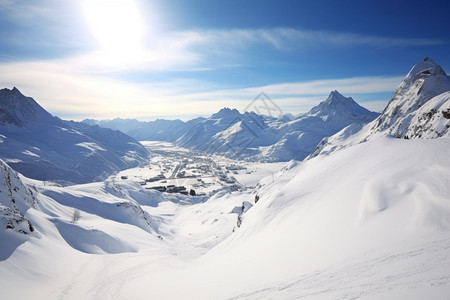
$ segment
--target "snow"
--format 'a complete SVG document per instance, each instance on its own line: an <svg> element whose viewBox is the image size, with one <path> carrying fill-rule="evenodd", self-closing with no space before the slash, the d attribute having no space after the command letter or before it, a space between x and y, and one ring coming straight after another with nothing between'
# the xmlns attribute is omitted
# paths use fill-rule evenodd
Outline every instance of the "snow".
<svg viewBox="0 0 450 300"><path fill-rule="evenodd" d="M22 178L26 184L37 186L40 205L25 214L42 238L29 238L21 242L15 238L1 236L17 248L0 263L0 284L5 298L21 298L108 299L112 298L141 299L151 297L169 299L254 299L307 297L313 299L346 298L421 298L426 295L434 299L444 299L450 290L450 278L447 271L450 267L450 204L447 199L450 189L450 162L447 158L450 139L410 140L383 137L325 156L320 156L304 162L292 161L279 171L262 179L254 188L231 193L224 191L199 201L193 201L194 197L147 190L132 180L119 180L112 176L108 181L67 187L47 186L40 182ZM240 228L236 226L239 212L232 209L245 207ZM80 210L80 220L73 221L74 209ZM139 170L128 170L131 179ZM128 203L129 207L115 205ZM261 198L255 203L255 195Z"/></svg>
<svg viewBox="0 0 450 300"><path fill-rule="evenodd" d="M93 142L85 142L81 143L77 143L76 146L82 147L91 151L91 152L100 151L106 151L105 149L101 147L97 144Z"/></svg>
<svg viewBox="0 0 450 300"><path fill-rule="evenodd" d="M425 138L436 138L442 136L449 136L450 120L450 114L446 118L444 113L450 111L450 91L441 94L432 98L419 109L417 111L411 120L411 125L406 132L404 136L413 137L419 136Z"/></svg>
<svg viewBox="0 0 450 300"><path fill-rule="evenodd" d="M5 158L4 161L8 163L19 163L23 161L19 159L9 158Z"/></svg>
<svg viewBox="0 0 450 300"><path fill-rule="evenodd" d="M26 150L22 152L23 154L36 157L40 157L40 156L28 150Z"/></svg>

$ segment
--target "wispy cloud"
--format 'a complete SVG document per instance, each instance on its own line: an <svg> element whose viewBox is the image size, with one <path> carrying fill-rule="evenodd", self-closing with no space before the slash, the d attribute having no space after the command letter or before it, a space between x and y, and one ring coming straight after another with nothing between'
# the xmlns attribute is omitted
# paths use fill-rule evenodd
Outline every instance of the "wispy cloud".
<svg viewBox="0 0 450 300"><path fill-rule="evenodd" d="M92 74L127 71L144 71L152 72L188 70L208 70L226 67L244 65L257 47L268 47L280 52L311 51L325 47L330 50L334 48L357 47L402 47L439 44L444 41L429 39L410 39L366 36L348 33L320 31L310 31L287 28L277 28L275 29L242 29L220 30L202 30L180 31L155 34L150 41L121 56L113 55L101 50L96 50L68 58L64 58L61 62L68 64L73 71Z"/></svg>
<svg viewBox="0 0 450 300"><path fill-rule="evenodd" d="M357 77L353 78L321 80L257 86L238 89L220 89L206 81L184 80L146 84L133 83L117 79L112 79L103 75L94 75L70 71L70 64L43 61L0 64L0 86L11 87L16 86L25 94L33 97L42 105L52 113L64 118L82 119L86 117L105 118L124 117L146 119L153 116L164 116L169 117L183 115L208 115L225 106L243 109L262 91L266 93L286 112L298 113L307 111L313 106L324 100L331 90L336 89L348 96L354 96L357 101L369 95L386 92L391 93L400 81L401 77ZM380 107L379 103L371 107Z"/></svg>
<svg viewBox="0 0 450 300"><path fill-rule="evenodd" d="M444 43L444 41L433 39L407 38L388 37L364 35L346 32L342 32L311 30L305 30L290 28L273 28L269 29L246 29L214 30L194 32L204 37L198 41L200 41L217 44L222 46L232 41L231 45L236 46L248 46L257 43L261 43L270 45L277 49L284 50L312 48L325 46L330 47L356 47L360 46L379 47L395 47L424 46L440 44Z"/></svg>

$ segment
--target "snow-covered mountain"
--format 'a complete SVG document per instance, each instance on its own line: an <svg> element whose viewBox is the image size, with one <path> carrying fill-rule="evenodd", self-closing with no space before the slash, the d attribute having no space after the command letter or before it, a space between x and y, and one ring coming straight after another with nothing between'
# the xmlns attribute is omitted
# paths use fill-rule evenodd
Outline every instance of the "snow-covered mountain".
<svg viewBox="0 0 450 300"><path fill-rule="evenodd" d="M196 125L188 137L189 143L185 142L186 136L181 137L178 142L183 146L200 150L208 149L213 152L223 154L227 156L249 160L270 161L287 161L292 159L301 160L313 151L322 138L333 134L350 124L364 124L373 120L378 114L367 110L359 105L351 98L346 98L337 91L333 91L326 100L314 107L310 111L291 120L285 118L277 119L260 116L252 112L241 114L236 110L225 109Z"/></svg>
<svg viewBox="0 0 450 300"><path fill-rule="evenodd" d="M350 124L356 124L360 126L371 121L377 117L377 113L371 112L357 104L352 98L346 98L337 91L332 91L328 98L305 114L295 117L288 114L278 118L262 116L252 112L241 113L236 109L224 108L207 118L199 118L185 122L178 120L158 120L150 122L139 122L135 120L127 120L117 119L106 121L85 120L83 122L120 130L139 140L153 140L174 142L179 145L194 150L223 155L233 158L255 161L288 161L292 159L301 160L311 153L323 138L334 134Z"/></svg>
<svg viewBox="0 0 450 300"><path fill-rule="evenodd" d="M63 183L81 183L104 179L111 174L116 171L135 166L146 160L148 153L146 149L135 140L121 132L74 122L64 121L51 115L30 97L25 97L17 88L0 90L0 157L13 168L28 177L43 180L56 180Z"/></svg>
<svg viewBox="0 0 450 300"><path fill-rule="evenodd" d="M322 154L328 154L336 150L366 141L378 136L391 135L398 138L412 139L423 138L436 138L450 135L450 78L441 67L428 58L426 58L414 66L396 89L389 103L380 116L372 122L364 126L352 125L333 136L322 140L311 156L312 157Z"/></svg>
<svg viewBox="0 0 450 300"><path fill-rule="evenodd" d="M277 142L262 151L261 156L275 157L277 160L284 161L292 159L302 160L312 152L320 141L325 137L331 136L350 124L354 124L360 126L369 122L377 117L378 113L372 112L364 108L358 104L350 97L345 97L337 91L332 91L326 100L314 107L308 112L287 123L279 122L274 122L271 127L277 133Z"/></svg>
<svg viewBox="0 0 450 300"><path fill-rule="evenodd" d="M237 109L224 108L208 118L201 120L197 120L191 124L190 129L176 141L177 145L195 150L202 151L212 154L219 154L231 157L244 159L252 156L258 153L257 146L273 143L275 139L274 135L268 134L269 126L263 117L253 112L240 113Z"/></svg>
<svg viewBox="0 0 450 300"><path fill-rule="evenodd" d="M371 121L379 115L367 110L359 105L351 98L346 98L337 91L333 91L326 100L306 113L297 117L292 120L268 118L251 112L240 113L236 110L224 109L194 126L188 134L181 137L177 142L182 146L199 150L222 154L227 156L249 160L270 161L287 161L292 159L301 160L313 151L322 138L333 134L350 124L357 124L361 125Z"/></svg>

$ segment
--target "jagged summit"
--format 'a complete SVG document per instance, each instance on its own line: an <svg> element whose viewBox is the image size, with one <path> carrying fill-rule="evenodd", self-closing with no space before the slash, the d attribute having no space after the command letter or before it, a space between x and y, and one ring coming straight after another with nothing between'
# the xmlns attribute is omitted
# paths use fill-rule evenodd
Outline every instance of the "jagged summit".
<svg viewBox="0 0 450 300"><path fill-rule="evenodd" d="M325 105L336 109L340 106L348 106L358 104L350 97L346 97L341 94L336 90L333 90L328 97L323 103Z"/></svg>
<svg viewBox="0 0 450 300"><path fill-rule="evenodd" d="M211 116L211 118L221 118L229 116L235 116L233 117L240 115L240 112L236 109L231 109L227 107L225 107L221 109L216 113Z"/></svg>

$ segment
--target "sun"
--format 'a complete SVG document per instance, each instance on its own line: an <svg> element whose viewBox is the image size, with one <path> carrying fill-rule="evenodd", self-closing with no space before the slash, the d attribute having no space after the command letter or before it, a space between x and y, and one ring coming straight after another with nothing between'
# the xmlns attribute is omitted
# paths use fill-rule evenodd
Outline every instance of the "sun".
<svg viewBox="0 0 450 300"><path fill-rule="evenodd" d="M136 3L132 0L85 0L83 3L83 8L86 19L93 35L97 41L101 51L107 56L113 59L119 60L134 56L142 49L144 33L144 23L141 15Z"/></svg>

